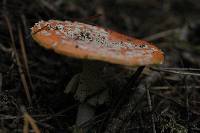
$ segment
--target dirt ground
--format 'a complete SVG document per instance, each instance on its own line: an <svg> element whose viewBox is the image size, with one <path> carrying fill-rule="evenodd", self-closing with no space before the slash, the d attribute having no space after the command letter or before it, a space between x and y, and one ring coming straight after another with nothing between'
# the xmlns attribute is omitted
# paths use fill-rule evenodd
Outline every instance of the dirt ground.
<svg viewBox="0 0 200 133"><path fill-rule="evenodd" d="M163 1L155 0L1 0L0 3L0 106L0 133L29 132L42 132L47 133L51 132L62 133L68 132L79 133L83 133L82 128L89 128L88 132L95 133L153 133L158 132L166 133L170 132L177 133L193 133L200 132L200 35L200 4L199 0L167 0ZM41 47L32 39L30 28L36 23L41 20L48 20L50 19L78 21L111 29L127 35L146 40L152 42L165 53L165 62L159 66L147 66L144 70L141 75L137 77L138 83L132 86L126 87L131 81L131 77L136 69L112 64L106 64L104 74L110 97L107 102L96 107L96 115L94 119L79 127L75 126L76 114L79 101L75 100L72 93L68 94L64 93L65 87L73 76L82 70L82 63L79 59L68 58L45 49Z"/></svg>

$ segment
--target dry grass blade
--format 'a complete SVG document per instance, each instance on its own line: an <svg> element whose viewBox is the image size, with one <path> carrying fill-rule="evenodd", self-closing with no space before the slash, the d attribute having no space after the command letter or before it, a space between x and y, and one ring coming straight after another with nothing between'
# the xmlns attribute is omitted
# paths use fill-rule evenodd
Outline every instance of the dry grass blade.
<svg viewBox="0 0 200 133"><path fill-rule="evenodd" d="M40 133L40 131L36 124L35 125L35 121L26 111L24 114L24 130L23 128L24 133L28 133L28 124L30 124L35 133Z"/></svg>
<svg viewBox="0 0 200 133"><path fill-rule="evenodd" d="M155 121L153 112L152 111L152 103L150 93L148 88L146 88L147 98L148 105L149 107L149 111L153 113L151 115L152 123L152 127L153 133L156 133Z"/></svg>
<svg viewBox="0 0 200 133"><path fill-rule="evenodd" d="M11 39L11 46L14 52L18 67L18 70L20 74L21 79L26 95L28 101L31 106L32 104L32 102L28 86L26 79L26 78L23 71L21 62L20 61L19 55L18 55L14 39L14 36L12 31L12 27L10 21L7 16L4 15L4 18L7 24L9 32Z"/></svg>
<svg viewBox="0 0 200 133"><path fill-rule="evenodd" d="M173 90L173 87L169 86L154 86L150 88L150 90L157 91L168 91ZM190 85L192 86L186 86L190 89L200 89L200 86L196 86ZM182 88L181 89L185 88L185 86L178 86L178 88Z"/></svg>
<svg viewBox="0 0 200 133"><path fill-rule="evenodd" d="M54 4L51 3L45 0L42 0L40 1L43 6L54 12L57 12L57 9Z"/></svg>
<svg viewBox="0 0 200 133"><path fill-rule="evenodd" d="M29 131L29 124L28 119L24 117L24 124L23 129L23 133L28 133Z"/></svg>
<svg viewBox="0 0 200 133"><path fill-rule="evenodd" d="M143 39L148 41L152 41L165 37L178 32L181 30L178 28L174 29L172 29L160 32L144 38Z"/></svg>
<svg viewBox="0 0 200 133"><path fill-rule="evenodd" d="M182 71L199 71L200 73L200 68L161 68L165 70L169 70Z"/></svg>
<svg viewBox="0 0 200 133"><path fill-rule="evenodd" d="M198 73L186 72L175 70L171 70L159 68L151 67L150 70L161 72L165 72L174 74L187 75L196 76L200 76L200 73Z"/></svg>
<svg viewBox="0 0 200 133"><path fill-rule="evenodd" d="M30 89L33 90L33 86L31 78L29 69L28 64L27 56L24 43L22 32L20 28L18 28L19 30L19 38L22 54L23 60L25 68L26 74L30 84Z"/></svg>
<svg viewBox="0 0 200 133"><path fill-rule="evenodd" d="M7 48L2 44L0 42L0 50L7 53L11 53L12 51L12 49L11 48Z"/></svg>
<svg viewBox="0 0 200 133"><path fill-rule="evenodd" d="M2 74L0 72L0 93L2 89L2 84L3 78Z"/></svg>
<svg viewBox="0 0 200 133"><path fill-rule="evenodd" d="M38 30L31 34L33 35L43 30L49 26L49 24L47 24L47 25Z"/></svg>
<svg viewBox="0 0 200 133"><path fill-rule="evenodd" d="M49 25L47 23L47 25L36 31L30 35L27 36L26 39L30 38L33 34L34 35L48 27Z"/></svg>

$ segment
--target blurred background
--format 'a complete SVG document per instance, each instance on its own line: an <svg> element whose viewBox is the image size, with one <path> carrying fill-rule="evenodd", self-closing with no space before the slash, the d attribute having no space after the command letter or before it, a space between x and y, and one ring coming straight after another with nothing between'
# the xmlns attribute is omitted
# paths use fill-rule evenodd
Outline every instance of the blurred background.
<svg viewBox="0 0 200 133"><path fill-rule="evenodd" d="M86 126L90 125L90 131L99 133L107 131L112 132L128 133L139 132L178 132L182 133L191 132L200 132L200 77L200 71L199 67L200 63L200 4L199 0L1 0L0 3L0 100L0 132L24 132L24 114L26 113L34 119L35 123L41 132L68 132L81 133L80 129L74 126L76 117L77 105L80 103L74 99L73 95L64 93L65 87L73 76L81 71L81 64L79 60L64 57L42 48L31 39L30 28L36 23L41 20L48 20L52 19L76 21L108 28L124 34L152 42L165 53L165 63L158 68L145 69L141 77L141 84L149 86L142 96L139 102L134 103L135 107L129 115L129 118L125 119L120 126L113 123L113 118L118 118L119 114L131 100L132 94L129 94L128 99L122 96L123 102L115 109L109 107L114 103L131 76L134 72L133 68L126 69L122 67L108 64L105 69L105 76L108 80L107 83L111 97L109 101L103 105L98 106L96 110L96 117L92 122L88 122ZM115 131L113 126L119 126ZM31 132L36 131L30 128Z"/></svg>

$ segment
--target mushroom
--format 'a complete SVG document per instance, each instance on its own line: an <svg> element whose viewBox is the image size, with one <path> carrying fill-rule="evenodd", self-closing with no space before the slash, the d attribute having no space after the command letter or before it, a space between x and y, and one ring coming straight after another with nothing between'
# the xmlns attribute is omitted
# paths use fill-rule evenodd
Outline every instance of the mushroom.
<svg viewBox="0 0 200 133"><path fill-rule="evenodd" d="M162 51L152 44L145 41L141 40L118 33L111 30L105 29L100 27L82 23L78 22L64 21L52 20L47 21L41 21L35 24L32 30L32 36L34 40L47 49L51 49L57 53L66 56L81 59L83 60L83 69L82 73L75 75L68 84L65 90L66 94L71 91L75 91L75 98L79 100L80 102L78 109L76 124L79 126L89 120L91 120L94 115L95 111L93 106L104 103L107 100L108 94L104 80L101 77L102 69L104 65L103 61L104 62L126 66L133 67L140 66L144 66L154 64L162 64L164 59L164 55Z"/></svg>

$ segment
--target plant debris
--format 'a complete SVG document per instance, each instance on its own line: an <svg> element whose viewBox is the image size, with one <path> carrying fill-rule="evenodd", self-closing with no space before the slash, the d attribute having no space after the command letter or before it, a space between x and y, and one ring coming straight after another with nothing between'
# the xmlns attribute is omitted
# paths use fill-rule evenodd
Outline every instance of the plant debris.
<svg viewBox="0 0 200 133"><path fill-rule="evenodd" d="M37 22L41 20L60 20L77 21L107 28L138 38L143 38L151 41L164 51L166 56L164 64L159 67L145 68L143 73L138 80L137 86L129 87L125 92L124 90L129 82L131 77L135 70L134 68L125 69L121 66L117 67L108 64L104 67L102 75L106 80L111 97L109 101L104 104L97 107L96 116L95 118L82 125L82 127L89 127L89 131L100 133L105 132L114 133L118 132L122 133L141 132L200 132L200 85L199 68L200 64L199 20L200 5L198 0L170 0L166 1L148 0L122 0L92 0L88 1L72 0L37 0L33 1L27 0L20 1L14 0L4 0L0 2L1 9L0 14L0 87L0 132L21 132L34 131L34 129L40 132L74 132L81 133L81 128L75 126L76 114L79 103L71 94L65 94L64 89L74 75L81 72L81 63L76 59L66 58L44 49L35 44L31 37L31 32L30 28ZM24 116L31 118L34 128L27 128L27 120L24 120ZM22 106L26 112L22 111ZM10 26L7 25L9 20Z"/></svg>

